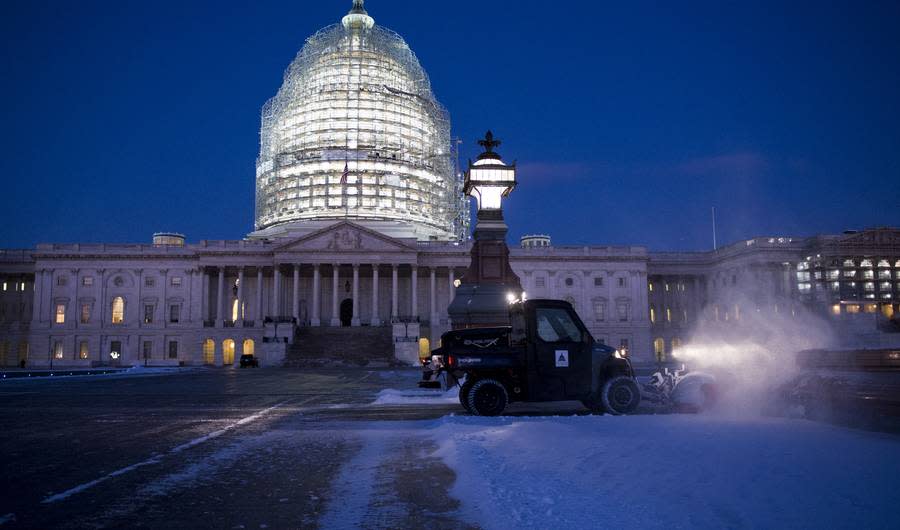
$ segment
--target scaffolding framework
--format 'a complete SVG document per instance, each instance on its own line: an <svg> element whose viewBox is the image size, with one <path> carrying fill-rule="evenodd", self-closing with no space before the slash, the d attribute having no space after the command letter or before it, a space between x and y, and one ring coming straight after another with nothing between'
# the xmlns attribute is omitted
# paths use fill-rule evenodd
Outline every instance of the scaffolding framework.
<svg viewBox="0 0 900 530"><path fill-rule="evenodd" d="M463 195L455 145L451 145L449 114L433 95L429 79L406 42L394 32L376 25L357 2L342 22L325 28L310 37L286 71L281 89L262 108L260 148L256 171L256 230L282 224L306 220L336 219L398 221L413 226L418 239L458 240L468 236L469 206Z"/></svg>

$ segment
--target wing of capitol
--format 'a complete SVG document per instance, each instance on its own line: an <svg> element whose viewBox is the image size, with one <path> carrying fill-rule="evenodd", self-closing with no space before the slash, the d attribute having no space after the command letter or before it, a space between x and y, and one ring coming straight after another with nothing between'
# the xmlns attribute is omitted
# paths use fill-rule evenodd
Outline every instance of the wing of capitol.
<svg viewBox="0 0 900 530"><path fill-rule="evenodd" d="M40 244L29 250L0 250L0 363L6 366L231 365L244 353L252 353L265 365L299 366L318 360L358 362L412 360L433 346L450 326L447 311L459 279L470 263L469 212L447 112L432 93L429 78L402 37L376 24L358 0L343 20L312 35L285 72L282 87L262 108L259 156L256 165L255 230L242 239L189 243L179 233L156 233L148 244ZM510 254L511 264L529 298L559 298L571 302L595 337L611 345L628 348L636 363L666 361L700 323L727 328L746 326L751 314L812 312L827 320L849 341L878 348L900 337L900 228L877 228L815 237L758 237L706 252L654 252L639 246L558 246L546 235L526 235Z"/></svg>

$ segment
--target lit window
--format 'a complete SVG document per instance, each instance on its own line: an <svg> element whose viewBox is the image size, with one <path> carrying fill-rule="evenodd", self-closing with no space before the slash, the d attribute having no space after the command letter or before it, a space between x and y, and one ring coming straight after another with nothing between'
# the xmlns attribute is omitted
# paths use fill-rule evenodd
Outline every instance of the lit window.
<svg viewBox="0 0 900 530"><path fill-rule="evenodd" d="M874 279L874 271L872 270L866 270L861 272L863 273L861 274L863 279Z"/></svg>
<svg viewBox="0 0 900 530"><path fill-rule="evenodd" d="M20 287L23 292L25 291L26 283L27 282L21 282Z"/></svg>
<svg viewBox="0 0 900 530"><path fill-rule="evenodd" d="M681 340L680 339L676 337L671 340L671 348L673 352L678 348L679 348L681 344Z"/></svg>
<svg viewBox="0 0 900 530"><path fill-rule="evenodd" d="M82 285L86 287L89 287L93 285L93 280L94 278L90 276L86 276L82 278Z"/></svg>
<svg viewBox="0 0 900 530"><path fill-rule="evenodd" d="M889 270L879 270L878 273L878 279L882 280L891 278L891 274Z"/></svg>
<svg viewBox="0 0 900 530"><path fill-rule="evenodd" d="M3 291L7 291L8 288L7 283L8 282L4 282L6 281L2 282L2 289Z"/></svg>
<svg viewBox="0 0 900 530"><path fill-rule="evenodd" d="M854 270L845 270L842 275L846 278L854 278L856 275L856 271Z"/></svg>
<svg viewBox="0 0 900 530"><path fill-rule="evenodd" d="M215 344L213 339L206 339L203 344L202 350L203 358L203 362L206 364L214 364L214 356Z"/></svg>
<svg viewBox="0 0 900 530"><path fill-rule="evenodd" d="M875 287L875 286L874 282L865 282L864 285L864 289L867 291L873 291Z"/></svg>
<svg viewBox="0 0 900 530"><path fill-rule="evenodd" d="M884 259L883 259L879 261L877 266L880 267L890 267L890 265L888 261Z"/></svg>
<svg viewBox="0 0 900 530"><path fill-rule="evenodd" d="M660 337L661 338L657 338L653 341L655 357L658 362L664 362L665 360L664 343L664 339Z"/></svg>
<svg viewBox="0 0 900 530"><path fill-rule="evenodd" d="M254 355L255 351L255 345L253 339L245 339L243 343L243 354L250 355Z"/></svg>
<svg viewBox="0 0 900 530"><path fill-rule="evenodd" d="M648 288L651 293L653 290L653 283L651 282L648 283Z"/></svg>
<svg viewBox="0 0 900 530"><path fill-rule="evenodd" d="M667 307L665 310L666 314L666 320L667 322L671 322L672 321L671 314L671 309Z"/></svg>
<svg viewBox="0 0 900 530"><path fill-rule="evenodd" d="M840 271L838 270L830 270L828 271L827 272L827 279L830 280L836 280L838 279L840 275Z"/></svg>
<svg viewBox="0 0 900 530"><path fill-rule="evenodd" d="M81 304L81 310L80 321L82 324L86 324L90 322L90 318L91 308L90 304Z"/></svg>
<svg viewBox="0 0 900 530"><path fill-rule="evenodd" d="M64 354L63 345L62 341L56 341L54 344L54 351L53 349L54 358L60 360L64 358Z"/></svg>
<svg viewBox="0 0 900 530"><path fill-rule="evenodd" d="M860 312L860 306L857 304L847 304L845 307L845 312L849 314L856 314Z"/></svg>
<svg viewBox="0 0 900 530"><path fill-rule="evenodd" d="M843 265L845 267L853 267L855 266L855 262L853 260L847 259L848 260L844 260Z"/></svg>
<svg viewBox="0 0 900 530"><path fill-rule="evenodd" d="M651 323L655 323L656 322L656 318L655 309L652 305L650 308L650 312L649 314Z"/></svg>
<svg viewBox="0 0 900 530"><path fill-rule="evenodd" d="M797 275L797 280L802 282L806 282L810 281L810 273L808 272L798 272Z"/></svg>
<svg viewBox="0 0 900 530"><path fill-rule="evenodd" d="M171 286L176 287L180 287L182 284L182 278L180 277L172 277L170 281Z"/></svg>
<svg viewBox="0 0 900 530"><path fill-rule="evenodd" d="M122 355L122 345L120 341L110 341L110 350L109 355L112 360L117 361Z"/></svg>
<svg viewBox="0 0 900 530"><path fill-rule="evenodd" d="M55 323L58 324L65 324L65 315L66 309L65 304L56 304Z"/></svg>
<svg viewBox="0 0 900 530"><path fill-rule="evenodd" d="M873 267L872 261L868 259L861 260L860 267L869 268Z"/></svg>
<svg viewBox="0 0 900 530"><path fill-rule="evenodd" d="M802 293L806 293L810 292L811 288L811 284L807 283L801 283L799 284L798 285L798 290Z"/></svg>
<svg viewBox="0 0 900 530"><path fill-rule="evenodd" d="M664 286L665 291L668 292L670 289L670 287L668 283L665 283Z"/></svg>
<svg viewBox="0 0 900 530"><path fill-rule="evenodd" d="M873 303L869 303L864 305L864 311L867 313L876 313L877 311L877 304Z"/></svg>
<svg viewBox="0 0 900 530"><path fill-rule="evenodd" d="M885 317L889 319L893 317L894 313L893 305L889 304L882 304L882 313Z"/></svg>
<svg viewBox="0 0 900 530"><path fill-rule="evenodd" d="M831 311L833 315L840 315L841 313L841 305L839 304L833 304L831 307Z"/></svg>
<svg viewBox="0 0 900 530"><path fill-rule="evenodd" d="M890 290L891 288L891 283L889 282L880 282L879 285L880 290Z"/></svg>
<svg viewBox="0 0 900 530"><path fill-rule="evenodd" d="M113 299L112 304L112 309L111 322L114 324L119 324L123 323L124 319L124 299L120 296L118 296Z"/></svg>
<svg viewBox="0 0 900 530"><path fill-rule="evenodd" d="M79 359L85 360L89 358L89 346L87 341L81 341L79 347Z"/></svg>

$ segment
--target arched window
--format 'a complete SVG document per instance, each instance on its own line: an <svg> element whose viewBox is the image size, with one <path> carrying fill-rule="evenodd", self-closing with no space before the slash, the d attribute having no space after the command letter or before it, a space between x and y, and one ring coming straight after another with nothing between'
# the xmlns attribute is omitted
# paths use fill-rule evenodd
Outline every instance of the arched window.
<svg viewBox="0 0 900 530"><path fill-rule="evenodd" d="M671 349L670 351L674 354L677 349L681 346L681 341L680 339L676 337L677 338L672 338L671 343Z"/></svg>
<svg viewBox="0 0 900 530"><path fill-rule="evenodd" d="M654 347L654 351L657 362L664 362L666 359L664 348L665 343L664 339L660 337L661 338L656 338L653 342Z"/></svg>
<svg viewBox="0 0 900 530"><path fill-rule="evenodd" d="M223 365L230 365L234 364L235 341L232 339L225 339L223 342Z"/></svg>
<svg viewBox="0 0 900 530"><path fill-rule="evenodd" d="M213 339L209 338L204 341L202 349L203 356L203 360L204 364L214 364L214 356L215 344Z"/></svg>
<svg viewBox="0 0 900 530"><path fill-rule="evenodd" d="M254 355L254 349L255 345L253 339L245 339L243 342L243 346L242 353L245 355Z"/></svg>
<svg viewBox="0 0 900 530"><path fill-rule="evenodd" d="M113 298L111 310L111 320L112 324L122 324L124 320L124 300L122 296L117 296Z"/></svg>
<svg viewBox="0 0 900 530"><path fill-rule="evenodd" d="M651 323L655 323L656 321L656 314L655 307L651 305L650 307L650 311L649 316Z"/></svg>
<svg viewBox="0 0 900 530"><path fill-rule="evenodd" d="M425 359L430 358L431 354L430 343L429 339L423 337L419 338L419 359Z"/></svg>

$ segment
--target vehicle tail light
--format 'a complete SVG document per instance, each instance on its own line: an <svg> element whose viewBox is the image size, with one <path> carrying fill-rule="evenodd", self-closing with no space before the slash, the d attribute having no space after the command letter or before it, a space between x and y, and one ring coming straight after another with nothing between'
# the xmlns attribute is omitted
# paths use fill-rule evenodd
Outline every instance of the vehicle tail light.
<svg viewBox="0 0 900 530"><path fill-rule="evenodd" d="M448 366L452 366L456 364L456 360L454 356L448 356L447 358L447 362Z"/></svg>

